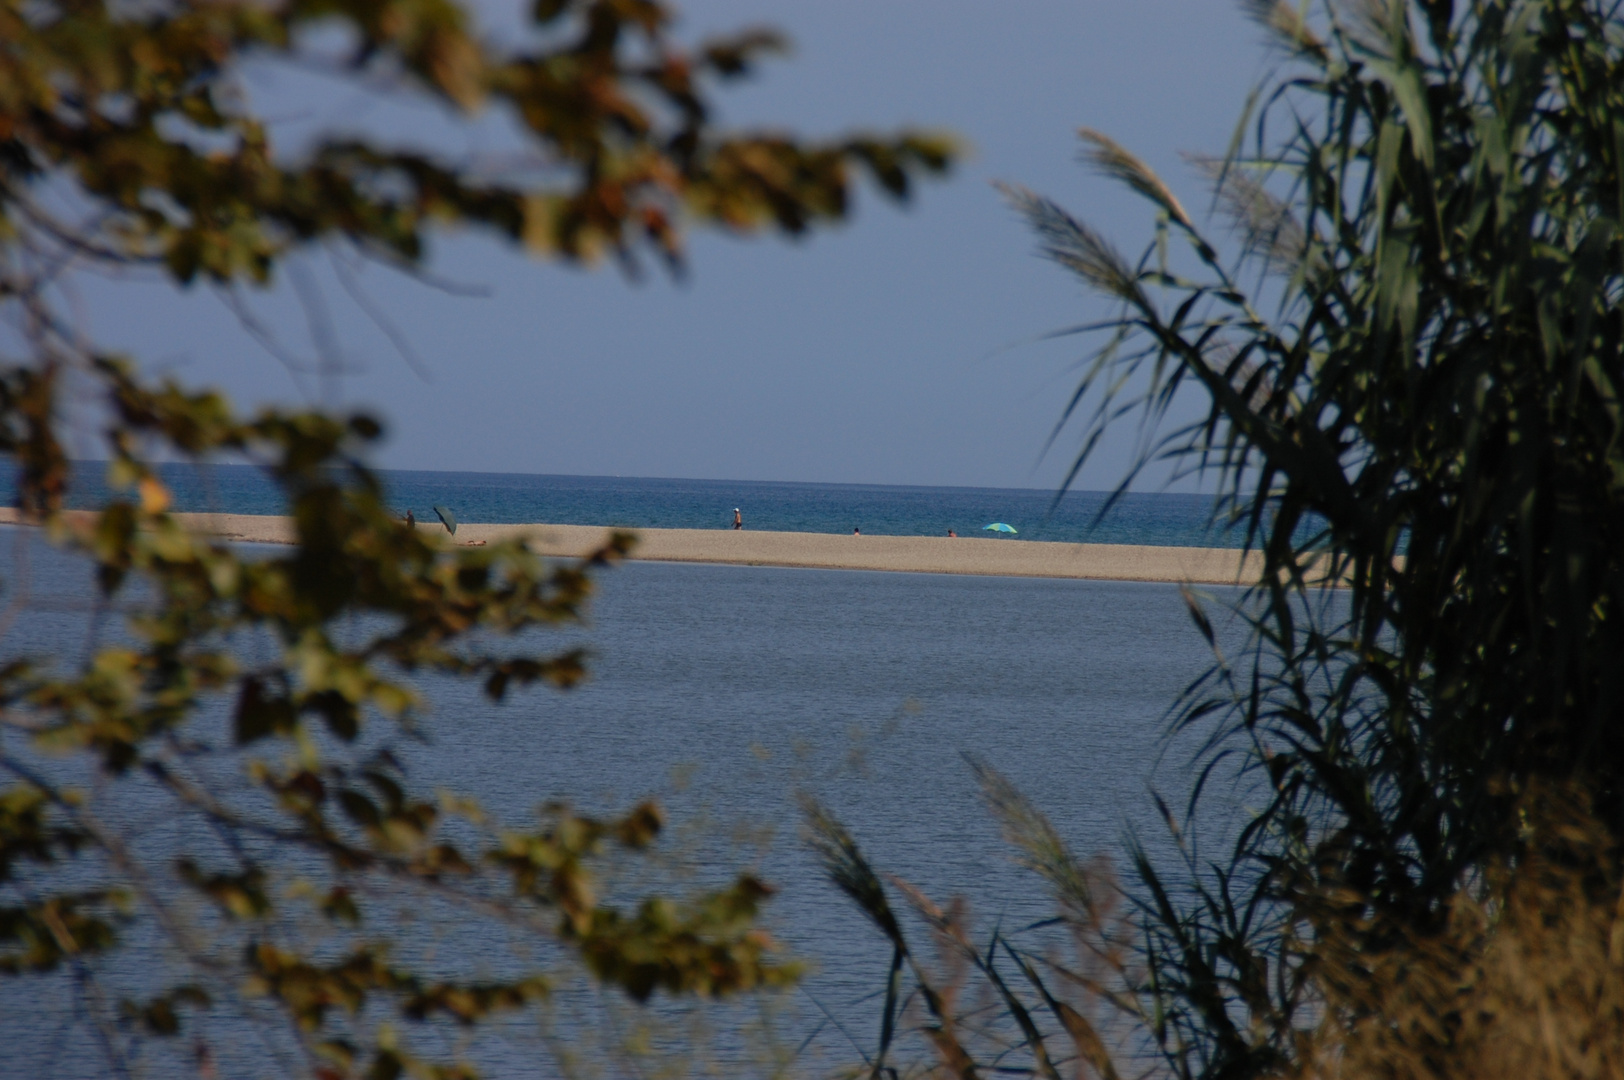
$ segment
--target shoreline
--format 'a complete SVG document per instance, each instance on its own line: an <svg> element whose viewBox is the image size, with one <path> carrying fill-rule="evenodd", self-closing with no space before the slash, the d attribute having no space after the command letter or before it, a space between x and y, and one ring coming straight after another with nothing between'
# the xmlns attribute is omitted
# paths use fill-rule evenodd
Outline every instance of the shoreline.
<svg viewBox="0 0 1624 1080"><path fill-rule="evenodd" d="M1261 571L1262 555L1233 549L1027 541L978 537L929 537L685 529L631 529L640 539L631 557L638 561L681 562L811 569L829 569L1237 586L1257 581ZM524 537L539 555L576 558L597 548L612 528L593 526L537 524L518 525L462 523L454 539L437 523L419 522L419 530L438 533L454 546ZM227 540L248 543L292 544L292 521L284 517L226 514L178 513L173 515L195 530ZM0 524L29 525L15 509L0 508Z"/></svg>

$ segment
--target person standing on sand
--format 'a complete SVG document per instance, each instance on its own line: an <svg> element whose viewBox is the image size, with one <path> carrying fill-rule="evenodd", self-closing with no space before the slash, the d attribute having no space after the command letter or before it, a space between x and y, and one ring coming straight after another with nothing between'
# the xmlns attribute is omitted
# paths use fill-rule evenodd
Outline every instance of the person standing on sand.
<svg viewBox="0 0 1624 1080"><path fill-rule="evenodd" d="M734 508L734 518L732 528L735 530L742 530L742 517L740 508Z"/></svg>
<svg viewBox="0 0 1624 1080"><path fill-rule="evenodd" d="M415 517L412 510L408 509L405 515L405 525L410 529L415 529L416 525Z"/></svg>

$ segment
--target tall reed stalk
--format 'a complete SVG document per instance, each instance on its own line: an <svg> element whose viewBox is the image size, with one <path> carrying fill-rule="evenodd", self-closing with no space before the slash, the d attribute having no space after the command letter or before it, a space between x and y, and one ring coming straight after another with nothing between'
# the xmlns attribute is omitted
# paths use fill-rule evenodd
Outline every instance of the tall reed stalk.
<svg viewBox="0 0 1624 1080"><path fill-rule="evenodd" d="M1039 237L1043 253L1114 304L1114 314L1087 329L1103 338L1064 415L1083 424L1079 470L1113 424L1135 415L1156 435L1138 466L1164 459L1217 485L1219 510L1243 525L1265 568L1238 609L1251 627L1247 650L1215 663L1175 709L1175 730L1205 732L1207 749L1188 812L1200 816L1204 787L1253 782L1268 799L1221 860L1190 864L1176 881L1135 852L1125 927L1090 906L1110 880L1085 871L1032 808L986 771L987 796L1029 861L1056 887L1061 925L1090 942L1103 979L998 937L978 953L981 974L1004 994L1004 1050L980 1064L1058 1076L1057 1038L1071 1047L1066 1070L1104 1076L1145 1068L1180 1079L1276 1076L1617 1076L1624 1072L1619 844L1624 824L1624 246L1624 28L1618 3L1599 0L1335 0L1314 4L1252 0L1244 5L1281 51L1283 76L1259 90L1224 156L1196 161L1237 241L1210 239L1168 184L1108 134L1083 130L1083 160L1151 203L1155 235L1136 257L1047 198L1012 186L1005 193ZM1111 1060L1091 1050L1100 1031L1070 1022L1055 987L1080 992L1130 1026ZM1176 425L1174 405L1193 393L1208 403L1199 422ZM1346 583L1343 601L1326 603L1324 580ZM1209 617L1192 601L1196 626L1212 641Z"/></svg>

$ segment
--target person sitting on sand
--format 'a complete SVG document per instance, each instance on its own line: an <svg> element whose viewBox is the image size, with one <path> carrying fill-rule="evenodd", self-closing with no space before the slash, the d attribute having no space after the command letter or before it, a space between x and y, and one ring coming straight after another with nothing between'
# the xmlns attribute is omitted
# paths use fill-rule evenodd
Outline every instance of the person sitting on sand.
<svg viewBox="0 0 1624 1080"><path fill-rule="evenodd" d="M956 538L957 536L956 531L950 528L947 533L948 538Z"/></svg>
<svg viewBox="0 0 1624 1080"><path fill-rule="evenodd" d="M860 535L860 527L854 527L853 531L853 535Z"/></svg>
<svg viewBox="0 0 1624 1080"><path fill-rule="evenodd" d="M740 508L734 508L734 518L732 528L735 530L742 530L742 517Z"/></svg>

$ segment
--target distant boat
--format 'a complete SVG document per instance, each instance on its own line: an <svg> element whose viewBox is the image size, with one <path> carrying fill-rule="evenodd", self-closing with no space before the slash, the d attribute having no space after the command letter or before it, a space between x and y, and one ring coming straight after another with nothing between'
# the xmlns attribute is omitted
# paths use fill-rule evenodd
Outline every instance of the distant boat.
<svg viewBox="0 0 1624 1080"><path fill-rule="evenodd" d="M994 522L983 527L984 531L992 531L1000 533L1013 534L1017 534L1018 530L1009 524L1001 522Z"/></svg>

